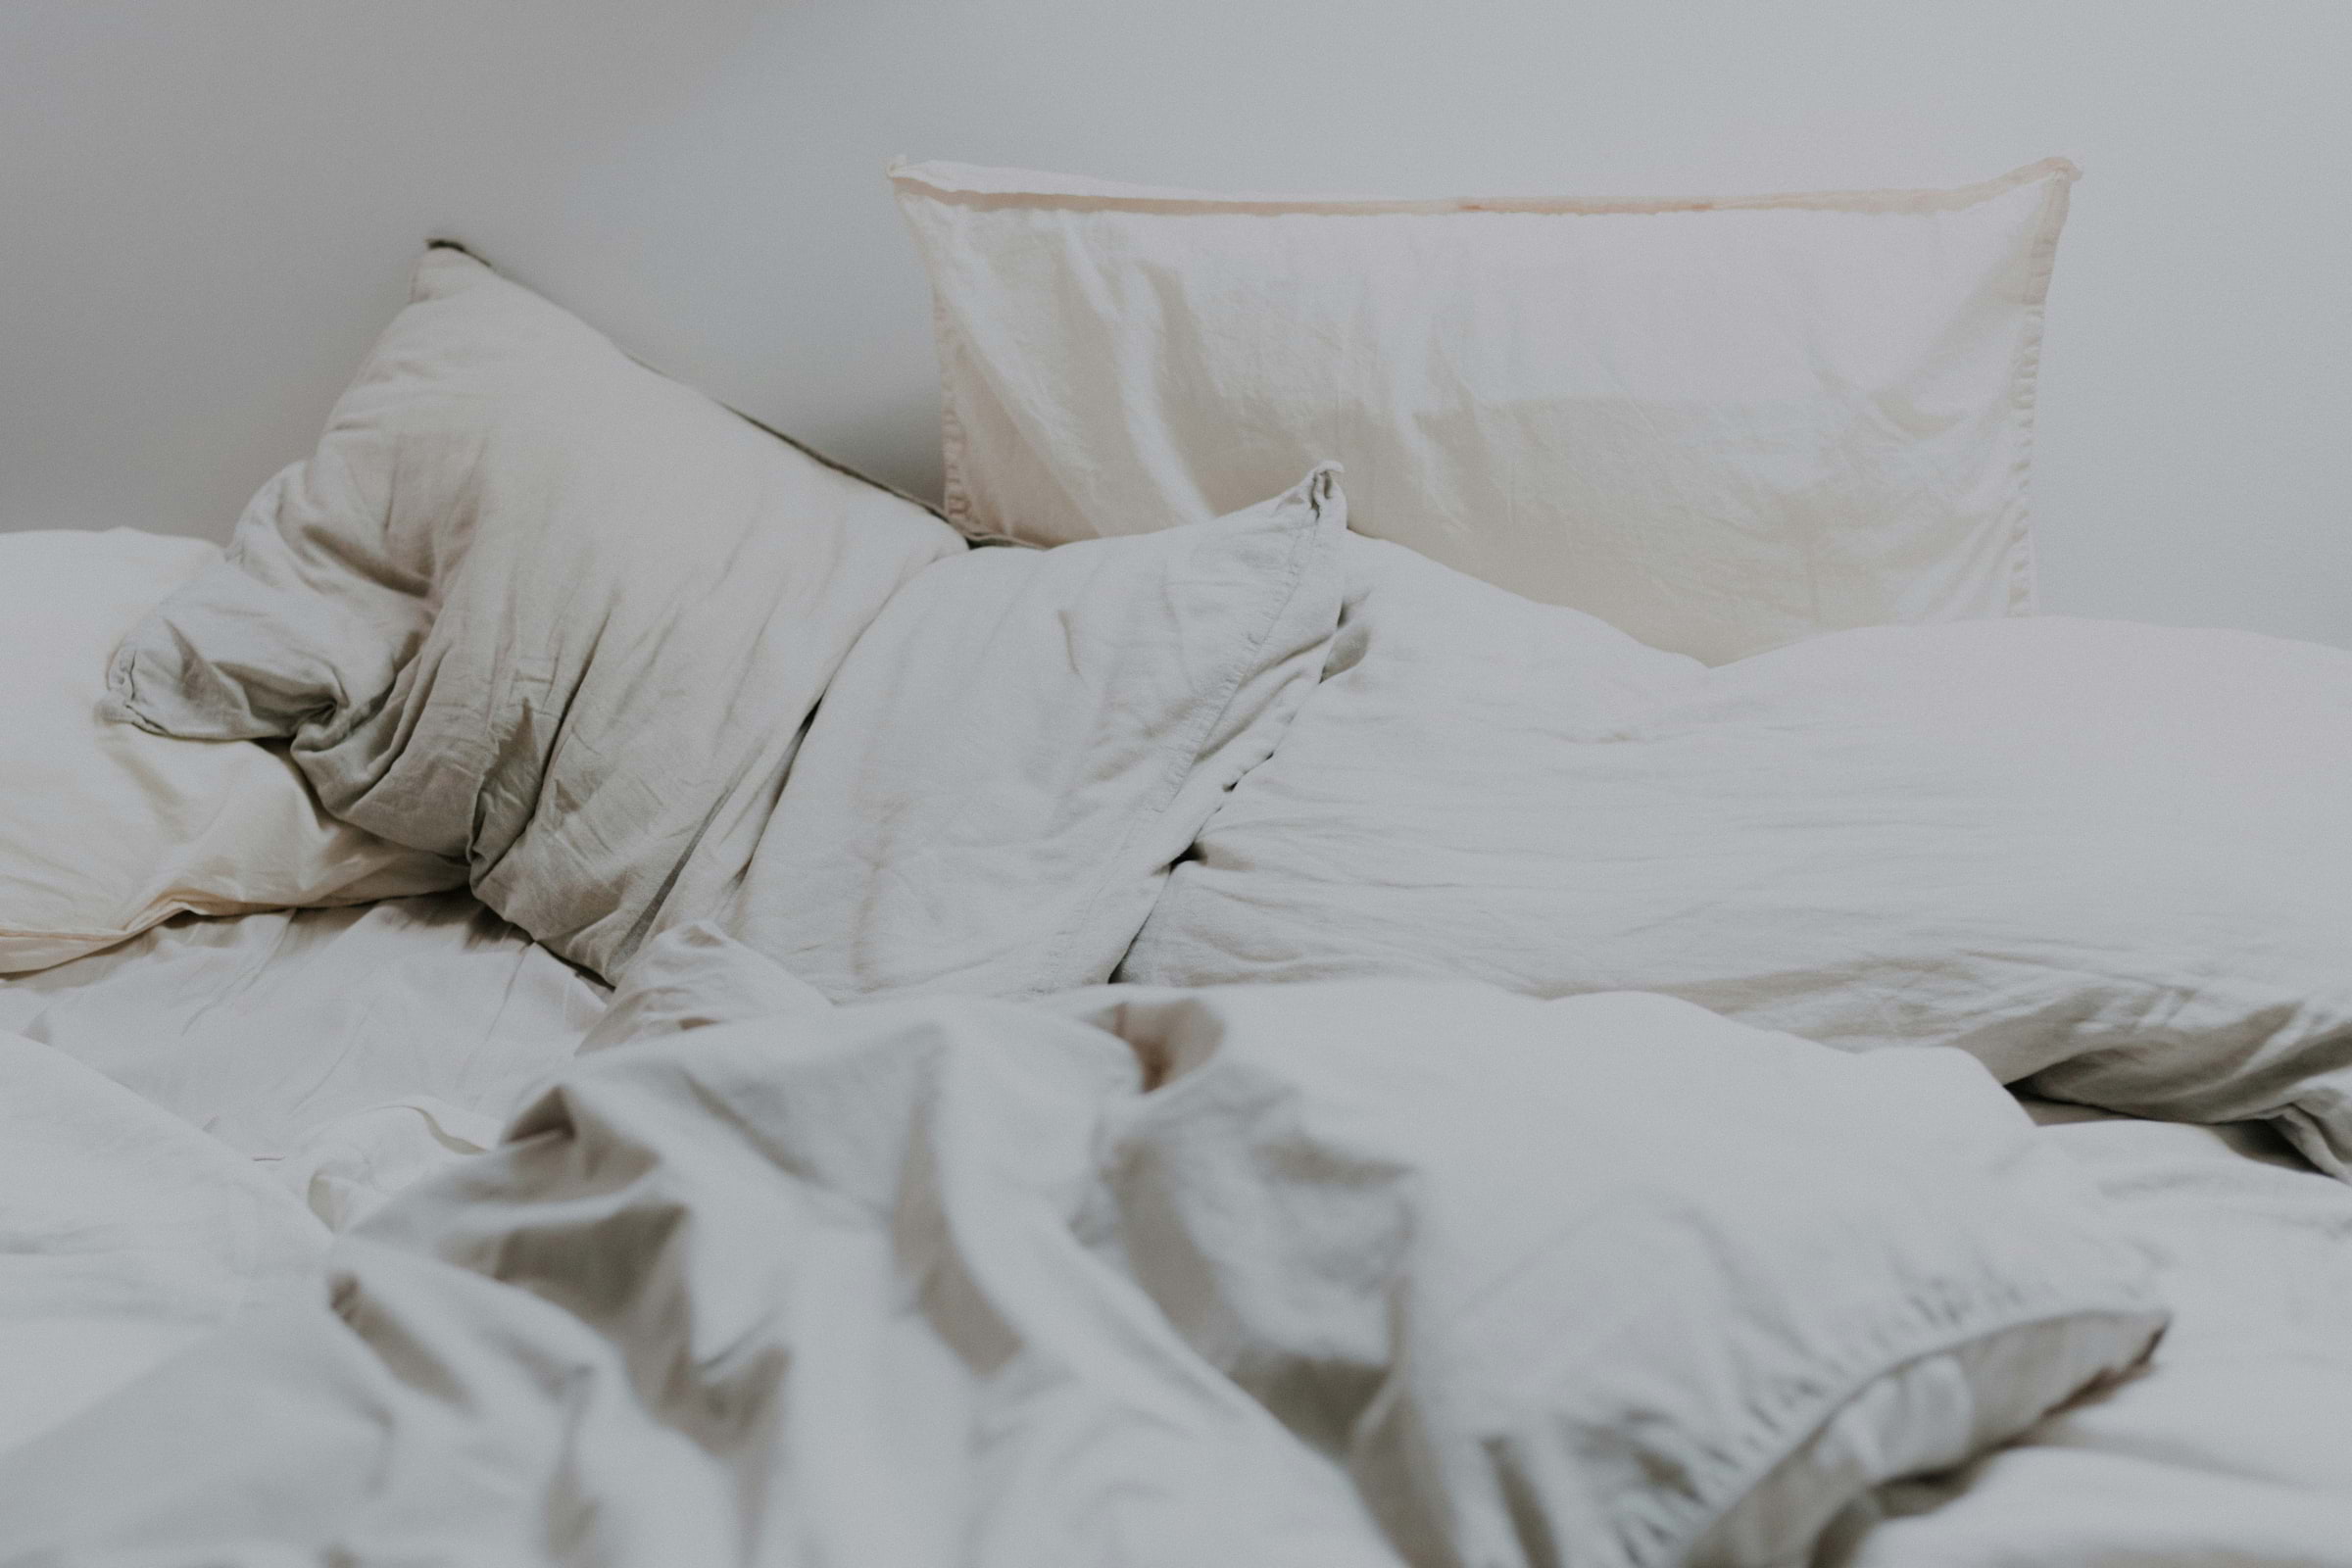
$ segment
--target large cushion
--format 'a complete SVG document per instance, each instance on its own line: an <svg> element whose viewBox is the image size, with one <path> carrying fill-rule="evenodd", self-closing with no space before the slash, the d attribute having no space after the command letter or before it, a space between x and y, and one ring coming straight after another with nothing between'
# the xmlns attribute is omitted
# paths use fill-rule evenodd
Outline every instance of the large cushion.
<svg viewBox="0 0 2352 1568"><path fill-rule="evenodd" d="M2352 653L2258 636L2054 618L1844 632L1714 670L1641 645L1587 615L1524 601L1380 541L1352 540L1349 601L1328 671L1271 760L1243 779L1178 871L1128 959L1127 978L1176 985L1392 973L1475 976L1544 997L1606 989L1668 992L1745 1021L1845 1048L1954 1045L2047 1095L2145 1115L2213 1121L2274 1116L2317 1162L2352 1175Z"/></svg>
<svg viewBox="0 0 2352 1568"><path fill-rule="evenodd" d="M0 680L5 682L4 716L0 716L0 973L40 969L120 942L177 913L229 914L269 908L360 902L456 885L465 873L457 862L401 847L326 816L280 746L170 739L109 724L100 717L109 656L120 638L163 598L219 563L220 548L204 541L119 529L106 532L39 531L0 534Z"/></svg>
<svg viewBox="0 0 2352 1568"><path fill-rule="evenodd" d="M2086 1384L2133 1364L2163 1320L2149 1257L1979 1065L1952 1052L1853 1058L1651 995L1590 996L1541 1004L1482 987L1361 983L1067 999L1134 1044L1159 1088L1116 1109L1101 1142L1116 1201L1113 1249L1193 1347L1346 1470L1406 1562L1711 1567L1801 1563L1824 1525L1880 1481L1947 1469L2025 1430Z"/></svg>
<svg viewBox="0 0 2352 1568"><path fill-rule="evenodd" d="M859 640L828 691L748 871L733 930L833 999L949 991L1018 996L1106 981L1150 912L1168 871L1238 779L1271 753L1320 673L1339 613L1347 501L1325 466L1279 496L1228 517L1135 537L1083 542L1049 550L982 549L931 566L900 592Z"/></svg>
<svg viewBox="0 0 2352 1568"><path fill-rule="evenodd" d="M837 469L630 359L589 326L458 250L437 247L417 264L413 294L338 404L315 455L273 478L240 520L227 559L180 590L123 641L112 672L117 714L162 734L214 738L284 736L329 810L396 842L464 861L482 900L564 956L609 976L670 911L706 908L739 874L815 702L853 641L901 582L964 545L923 508Z"/></svg>
<svg viewBox="0 0 2352 1568"><path fill-rule="evenodd" d="M1050 543L1223 513L1256 498L1326 454L1348 463L1355 526L1529 596L1589 611L1654 645L1717 662L1832 628L2022 613L2034 604L2026 494L2043 303L2074 168L2055 159L1964 188L1663 200L1487 199L1402 200L1187 193L1020 171L930 164L893 169L900 200L931 273L945 390L948 514L967 530Z"/></svg>

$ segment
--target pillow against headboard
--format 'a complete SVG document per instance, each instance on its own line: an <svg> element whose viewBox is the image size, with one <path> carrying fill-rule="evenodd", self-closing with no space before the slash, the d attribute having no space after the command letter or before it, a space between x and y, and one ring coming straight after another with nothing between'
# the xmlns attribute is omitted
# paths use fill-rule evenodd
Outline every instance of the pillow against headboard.
<svg viewBox="0 0 2352 1568"><path fill-rule="evenodd" d="M315 454L270 480L240 519L227 558L176 591L123 640L111 670L114 713L161 734L201 738L291 737L293 757L331 812L395 842L464 861L483 901L566 958L611 976L668 911L706 909L742 870L810 712L850 645L899 585L965 545L924 508L819 461L690 389L643 368L575 318L456 249L433 248L417 263L413 293L339 402Z"/></svg>
<svg viewBox="0 0 2352 1568"><path fill-rule="evenodd" d="M1262 495L1326 454L1348 463L1354 526L1528 596L1589 612L1652 645L1716 663L1830 629L2028 613L2035 598L2026 494L2044 298L2074 167L2054 160L1963 188L1682 200L1380 199L1201 194L945 163L893 168L900 202L930 271L944 382L948 515L969 531L1049 543L1222 513Z"/></svg>

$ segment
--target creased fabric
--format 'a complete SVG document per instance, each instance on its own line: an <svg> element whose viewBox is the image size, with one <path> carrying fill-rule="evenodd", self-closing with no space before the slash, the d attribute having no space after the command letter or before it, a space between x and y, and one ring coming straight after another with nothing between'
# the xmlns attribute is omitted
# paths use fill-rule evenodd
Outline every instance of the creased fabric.
<svg viewBox="0 0 2352 1568"><path fill-rule="evenodd" d="M1538 599L1590 612L1653 645L1718 662L1838 627L2018 614L2034 608L2034 564L2027 497L2044 302L2075 168L2054 159L1962 188L1654 200L1214 195L944 163L892 166L899 202L930 272L944 386L948 515L967 530L1048 544L1207 517L1247 503L1325 455L1348 463L1356 528Z"/></svg>
<svg viewBox="0 0 2352 1568"><path fill-rule="evenodd" d="M162 600L219 564L222 553L212 543L119 528L105 531L40 530L0 534L0 973L33 972L114 946L183 911L211 915L366 902L459 885L465 871L454 861L394 844L327 815L281 746L177 740L104 721L108 661L118 641Z"/></svg>
<svg viewBox="0 0 2352 1568"><path fill-rule="evenodd" d="M1037 1004L925 998L660 1031L585 1057L514 1122L502 1148L427 1179L346 1234L330 1257L334 1304L282 1308L233 1326L0 1462L0 1562L270 1564L297 1561L1018 1564L1670 1564L1722 1527L1778 1562L1887 1473L1999 1441L2086 1384L2133 1365L2164 1319L2148 1256L1972 1061L1949 1052L1857 1057L1747 1030L1668 999L1607 996L1544 1004L1480 987L1366 984L1191 995L1101 987ZM1861 1428L1868 1464L1787 1464L1837 1421ZM725 950L676 937L649 949L723 964ZM1931 1363L1947 1396L1886 1396Z"/></svg>
<svg viewBox="0 0 2352 1568"><path fill-rule="evenodd" d="M850 645L898 585L964 545L923 508L819 462L692 390L641 367L580 320L458 250L440 248L418 262L413 294L339 402L316 453L266 485L240 520L227 557L176 592L124 638L110 674L114 715L167 735L210 739L283 736L329 811L392 841L463 862L480 899L564 956L610 977L671 910L706 911L741 872L811 710Z"/></svg>
<svg viewBox="0 0 2352 1568"><path fill-rule="evenodd" d="M1328 670L1270 760L1242 779L1173 877L1121 972L1137 983L1194 985L1382 975L1472 977L1540 996L1627 989L1670 993L1743 1021L1849 1049L1953 1045L2044 1094L2144 1115L2214 1122L2272 1117L2324 1168L2352 1175L2352 654L2249 634L2050 617L1842 632L1715 669L1640 644L1590 616L1514 597L1385 542L1351 539L1349 599Z"/></svg>
<svg viewBox="0 0 2352 1568"><path fill-rule="evenodd" d="M730 906L715 915L736 936L835 1000L919 993L1027 995L1108 981L1176 861L1236 781L1271 754L1320 673L1339 613L1347 504L1334 467L1321 465L1285 492L1227 517L1139 537L1086 541L1051 550L982 549L932 566L897 594L861 636L829 687Z"/></svg>
<svg viewBox="0 0 2352 1568"><path fill-rule="evenodd" d="M425 1171L494 1145L505 1121L546 1074L565 1062L604 1009L603 989L458 889L441 894L367 905L170 921L109 951L0 983L0 1024L68 1056L255 1162L331 1227L340 1229Z"/></svg>
<svg viewBox="0 0 2352 1568"><path fill-rule="evenodd" d="M2011 1568L2017 1564L2295 1568L2344 1561L2352 1524L2352 1188L2310 1169L2268 1128L2169 1126L2047 1102L2033 1105L2046 1141L2078 1162L2132 1226L2158 1241L2168 1260L2159 1286L2175 1316L2143 1373L2056 1413L2024 1439L1940 1474L1896 1484L1850 1516L1819 1554L1816 1568Z"/></svg>
<svg viewBox="0 0 2352 1568"><path fill-rule="evenodd" d="M49 1047L0 1027L0 1452L31 1440L229 1324L319 1296L329 1233L299 1200L228 1146Z"/></svg>

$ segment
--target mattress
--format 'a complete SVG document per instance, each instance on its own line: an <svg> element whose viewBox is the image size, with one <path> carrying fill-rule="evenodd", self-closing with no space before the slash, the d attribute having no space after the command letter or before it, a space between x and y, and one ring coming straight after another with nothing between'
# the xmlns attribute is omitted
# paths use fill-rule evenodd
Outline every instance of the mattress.
<svg viewBox="0 0 2352 1568"><path fill-rule="evenodd" d="M482 1148L604 1012L606 991L458 893L346 908L172 922L110 952L0 985L0 1057L12 1092L0 1105L0 1191L10 1250L0 1256L0 1449L42 1432L220 1325L319 1286L318 1262L333 1233L418 1175ZM2352 1189L2317 1173L2266 1129L2185 1127L2029 1100L2035 1120L2165 1252L2176 1320L2147 1368L1958 1472L1886 1488L1823 1546L1824 1568L2078 1562L2299 1564L2352 1562Z"/></svg>

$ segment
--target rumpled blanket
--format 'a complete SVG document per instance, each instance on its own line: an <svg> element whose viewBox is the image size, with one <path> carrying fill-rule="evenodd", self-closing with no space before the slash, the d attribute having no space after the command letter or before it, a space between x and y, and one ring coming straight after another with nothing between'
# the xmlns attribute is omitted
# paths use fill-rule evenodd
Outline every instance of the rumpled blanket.
<svg viewBox="0 0 2352 1568"><path fill-rule="evenodd" d="M1941 1050L1850 1056L1650 996L1539 1002L1478 986L1358 982L1191 993L1100 987L1029 1004L938 998L699 1019L657 1005L663 1029L585 1055L514 1121L503 1146L414 1186L336 1243L330 1300L251 1314L0 1462L0 1561L61 1563L1249 1564L1729 1562L1801 1553L1838 1511L1892 1475L1948 1466L2140 1358L2163 1321L2148 1257L1973 1060Z"/></svg>

